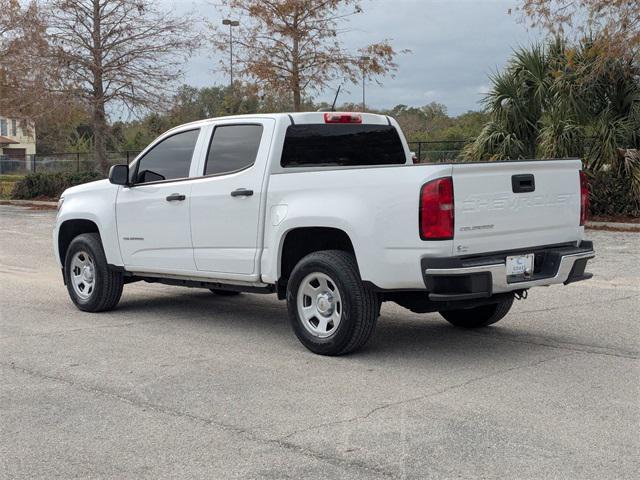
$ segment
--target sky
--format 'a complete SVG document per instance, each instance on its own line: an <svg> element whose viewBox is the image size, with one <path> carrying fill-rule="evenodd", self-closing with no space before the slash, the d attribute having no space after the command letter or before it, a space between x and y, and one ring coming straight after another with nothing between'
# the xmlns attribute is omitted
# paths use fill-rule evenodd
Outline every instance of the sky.
<svg viewBox="0 0 640 480"><path fill-rule="evenodd" d="M394 77L381 78L382 86L370 81L366 86L366 101L368 106L375 108L390 108L401 103L417 107L433 102L444 104L451 116L481 108L480 101L489 86L489 75L503 68L514 48L538 41L542 38L541 32L529 29L508 11L519 3L514 0L362 0L363 13L351 17L347 25L349 31L340 35L346 49L356 52L359 47L388 39L397 51L410 48L411 52L397 57L398 69ZM192 57L185 68L186 72L184 82L199 87L228 82L228 75L218 70L218 58L212 58L205 52ZM207 0L164 0L178 12L190 10L199 17L218 23L228 14ZM338 102L360 102L362 97L361 85L347 85L341 92ZM319 95L314 100L332 102L336 87Z"/></svg>

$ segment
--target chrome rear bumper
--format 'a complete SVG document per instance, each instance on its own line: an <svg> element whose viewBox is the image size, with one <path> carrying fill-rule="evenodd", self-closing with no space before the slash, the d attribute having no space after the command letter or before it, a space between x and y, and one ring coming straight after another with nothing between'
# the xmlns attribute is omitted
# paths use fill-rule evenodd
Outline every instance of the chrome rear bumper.
<svg viewBox="0 0 640 480"><path fill-rule="evenodd" d="M536 255L543 255L531 277L509 281L506 270L506 253L493 254L484 258L449 259L451 266L446 265L448 259L423 259L423 275L431 300L449 300L479 298L490 296L497 293L525 290L532 287L571 283L591 278L591 274L585 272L586 262L596 256L591 242L583 242L578 246L571 247L566 246L524 250L520 253L536 252ZM515 252L508 252L509 256Z"/></svg>

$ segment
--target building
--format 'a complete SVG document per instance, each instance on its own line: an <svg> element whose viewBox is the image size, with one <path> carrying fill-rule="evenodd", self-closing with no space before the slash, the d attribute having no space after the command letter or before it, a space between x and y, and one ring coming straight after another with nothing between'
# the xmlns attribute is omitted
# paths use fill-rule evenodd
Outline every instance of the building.
<svg viewBox="0 0 640 480"><path fill-rule="evenodd" d="M11 171L26 170L31 170L31 161L36 152L36 147L35 128L32 122L19 120L14 118L10 118L0 115L0 173Z"/></svg>

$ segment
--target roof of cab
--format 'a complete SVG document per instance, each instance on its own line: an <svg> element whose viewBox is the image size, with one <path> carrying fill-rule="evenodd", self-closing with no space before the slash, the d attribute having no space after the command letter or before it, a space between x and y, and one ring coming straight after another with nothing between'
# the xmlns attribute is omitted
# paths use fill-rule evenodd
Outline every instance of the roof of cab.
<svg viewBox="0 0 640 480"><path fill-rule="evenodd" d="M325 123L324 117L324 113L361 115L363 124L390 124L390 119L386 116L372 113L350 112L322 112L301 112L254 114L233 115L221 117L217 117L199 120L177 126L170 130L187 126L200 126L218 120L238 120L268 118L272 119L288 117L291 122L295 124L318 124Z"/></svg>

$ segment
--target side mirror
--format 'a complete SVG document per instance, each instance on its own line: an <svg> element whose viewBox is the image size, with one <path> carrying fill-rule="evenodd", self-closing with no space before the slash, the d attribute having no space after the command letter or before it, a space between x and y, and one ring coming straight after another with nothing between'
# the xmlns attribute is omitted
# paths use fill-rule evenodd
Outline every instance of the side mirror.
<svg viewBox="0 0 640 480"><path fill-rule="evenodd" d="M129 185L129 166L125 164L120 164L111 166L109 173L109 180L112 184L119 185Z"/></svg>

